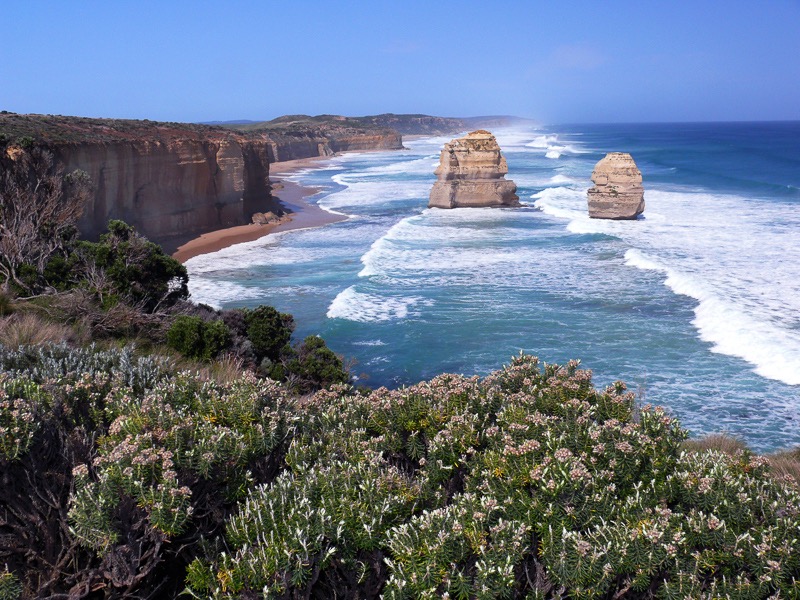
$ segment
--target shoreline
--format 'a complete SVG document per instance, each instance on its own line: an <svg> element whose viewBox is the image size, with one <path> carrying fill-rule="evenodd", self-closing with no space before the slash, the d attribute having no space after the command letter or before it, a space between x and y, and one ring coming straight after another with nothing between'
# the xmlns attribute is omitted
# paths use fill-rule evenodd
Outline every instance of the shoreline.
<svg viewBox="0 0 800 600"><path fill-rule="evenodd" d="M190 240L179 246L171 256L182 263L197 256L218 251L236 244L253 241L273 233L321 226L345 220L346 216L328 212L304 199L318 193L321 189L301 185L292 181L287 181L284 177L298 171L319 166L319 162L330 157L313 157L272 163L270 167L270 182L272 186L272 194L288 212L278 221L267 224L247 224L208 232Z"/></svg>

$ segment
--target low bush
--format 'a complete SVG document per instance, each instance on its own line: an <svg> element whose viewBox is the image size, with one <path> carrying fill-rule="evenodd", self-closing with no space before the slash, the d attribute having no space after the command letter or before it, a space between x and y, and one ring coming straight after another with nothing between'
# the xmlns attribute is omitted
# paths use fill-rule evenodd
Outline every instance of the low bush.
<svg viewBox="0 0 800 600"><path fill-rule="evenodd" d="M0 317L6 316L12 314L14 311L14 305L12 297L0 290Z"/></svg>
<svg viewBox="0 0 800 600"><path fill-rule="evenodd" d="M122 300L137 307L146 312L153 312L171 306L180 300L188 297L188 273L182 264L163 252L162 248L143 237L131 226L119 220L111 220L108 224L108 232L100 236L99 242L80 241L76 244L75 251L69 256L70 273L77 273L79 277L77 282L93 292L107 309Z"/></svg>
<svg viewBox="0 0 800 600"><path fill-rule="evenodd" d="M262 305L254 309L244 309L243 314L246 327L246 336L252 345L258 364L265 359L276 363L280 358L282 352L289 343L295 326L293 316L278 312L274 307Z"/></svg>
<svg viewBox="0 0 800 600"><path fill-rule="evenodd" d="M327 388L334 384L342 384L350 381L350 375L345 368L342 359L329 349L322 338L313 335L307 337L295 348L284 351L282 362L273 366L269 374L274 379L285 380L291 389L299 393L308 393L321 389Z"/></svg>
<svg viewBox="0 0 800 600"><path fill-rule="evenodd" d="M189 358L207 361L215 357L227 346L230 336L229 330L221 320L205 321L199 317L189 316L178 316L173 322L167 333L167 343L171 347Z"/></svg>

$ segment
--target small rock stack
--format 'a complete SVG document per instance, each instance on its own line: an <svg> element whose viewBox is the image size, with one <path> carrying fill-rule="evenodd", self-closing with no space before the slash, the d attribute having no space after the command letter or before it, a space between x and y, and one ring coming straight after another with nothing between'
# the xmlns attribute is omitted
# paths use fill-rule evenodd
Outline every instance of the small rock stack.
<svg viewBox="0 0 800 600"><path fill-rule="evenodd" d="M516 193L516 183L503 177L508 173L507 163L494 136L489 131L477 130L461 138L455 139L445 145L441 152L440 163L435 172L438 179L434 184L430 194L429 207L448 208L469 207L519 206L519 199Z"/></svg>
<svg viewBox="0 0 800 600"><path fill-rule="evenodd" d="M592 174L592 180L595 185L588 190L588 209L590 218L625 220L634 219L644 211L645 205L641 174L630 154L621 152L611 152L597 163Z"/></svg>

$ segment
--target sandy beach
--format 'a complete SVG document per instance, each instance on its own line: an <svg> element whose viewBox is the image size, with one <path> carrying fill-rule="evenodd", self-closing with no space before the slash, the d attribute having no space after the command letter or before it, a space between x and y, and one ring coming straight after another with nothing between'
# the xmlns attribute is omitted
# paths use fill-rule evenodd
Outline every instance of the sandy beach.
<svg viewBox="0 0 800 600"><path fill-rule="evenodd" d="M320 191L316 188L303 186L285 179L285 176L302 169L318 166L326 157L311 158L271 163L270 168L273 197L277 198L288 212L279 222L262 225L252 224L237 226L206 233L179 246L172 256L180 262L184 262L195 256L217 251L235 244L252 241L276 232L320 226L346 219L345 216L333 214L304 199Z"/></svg>

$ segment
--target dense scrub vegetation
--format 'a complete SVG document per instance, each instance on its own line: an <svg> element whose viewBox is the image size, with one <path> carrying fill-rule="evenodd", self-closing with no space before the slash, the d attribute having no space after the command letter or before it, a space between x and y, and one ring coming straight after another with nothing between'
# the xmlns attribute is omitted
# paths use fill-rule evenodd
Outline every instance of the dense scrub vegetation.
<svg viewBox="0 0 800 600"><path fill-rule="evenodd" d="M246 373L223 382L176 370L165 358L138 356L130 349L106 351L49 346L0 350L0 463L3 475L0 562L8 567L0 584L27 597L171 597L185 588L193 597L356 598L636 598L797 597L800 572L800 492L795 481L771 472L767 460L744 451L685 450L685 431L659 408L639 407L621 383L600 392L578 365L540 365L535 358L524 356L485 378L444 375L409 388L358 393L346 384L300 397L281 384Z"/></svg>

